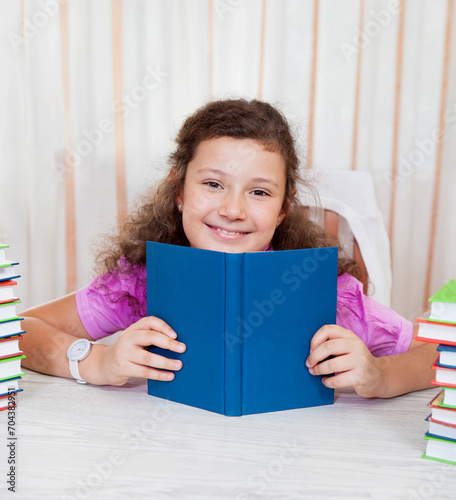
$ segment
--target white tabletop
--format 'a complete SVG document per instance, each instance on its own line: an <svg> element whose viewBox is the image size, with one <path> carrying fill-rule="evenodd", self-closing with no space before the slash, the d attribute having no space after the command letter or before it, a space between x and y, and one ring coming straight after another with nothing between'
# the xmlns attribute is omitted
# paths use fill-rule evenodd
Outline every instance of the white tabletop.
<svg viewBox="0 0 456 500"><path fill-rule="evenodd" d="M102 387L78 385L75 381L47 376L28 371L20 383L24 391L17 395L16 424L17 443L16 494L7 491L7 412L0 412L1 439L0 468L2 476L0 498L31 499L125 499L134 498L175 499L351 499L358 498L389 499L456 499L456 467L424 459L427 405L438 389L431 389L388 400L365 400L349 390L337 391L335 405L239 417L228 417L148 396L145 380L133 379L124 387Z"/></svg>

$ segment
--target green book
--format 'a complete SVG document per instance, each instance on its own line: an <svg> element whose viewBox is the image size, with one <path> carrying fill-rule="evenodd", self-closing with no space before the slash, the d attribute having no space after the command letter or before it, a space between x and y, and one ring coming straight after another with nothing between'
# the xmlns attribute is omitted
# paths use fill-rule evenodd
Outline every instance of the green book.
<svg viewBox="0 0 456 500"><path fill-rule="evenodd" d="M0 381L2 381L26 375L21 370L21 360L27 356L23 355L20 355L3 359L0 359Z"/></svg>
<svg viewBox="0 0 456 500"><path fill-rule="evenodd" d="M424 438L427 443L426 452L422 456L422 458L433 460L450 464L456 465L456 441L451 439L442 439L441 437L432 435L427 432Z"/></svg>
<svg viewBox="0 0 456 500"><path fill-rule="evenodd" d="M431 302L431 309L429 319L431 321L436 321L446 323L456 323L456 279L452 279L429 298L429 302Z"/></svg>
<svg viewBox="0 0 456 500"><path fill-rule="evenodd" d="M4 321L18 318L18 316L16 310L16 306L22 302L19 300L15 300L14 302L10 302L0 303L0 322Z"/></svg>

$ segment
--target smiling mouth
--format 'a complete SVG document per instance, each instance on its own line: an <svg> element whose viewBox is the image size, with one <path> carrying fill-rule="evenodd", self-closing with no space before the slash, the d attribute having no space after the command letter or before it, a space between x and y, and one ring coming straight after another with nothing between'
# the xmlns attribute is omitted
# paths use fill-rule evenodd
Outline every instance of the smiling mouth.
<svg viewBox="0 0 456 500"><path fill-rule="evenodd" d="M233 237L245 235L250 233L247 232L231 231L217 227L209 225L208 226L209 228L221 235L225 235Z"/></svg>

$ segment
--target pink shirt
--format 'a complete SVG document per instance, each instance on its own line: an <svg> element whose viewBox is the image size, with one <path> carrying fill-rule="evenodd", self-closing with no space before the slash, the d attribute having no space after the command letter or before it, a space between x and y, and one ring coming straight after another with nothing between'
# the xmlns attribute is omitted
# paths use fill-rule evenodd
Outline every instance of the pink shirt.
<svg viewBox="0 0 456 500"><path fill-rule="evenodd" d="M98 277L89 285L76 292L76 306L83 325L93 339L99 339L125 329L147 314L146 275L145 267L135 266L135 274L123 273L121 269L114 274L105 274ZM407 351L413 336L413 324L385 306L378 303L363 294L363 285L348 273L338 277L337 324L354 332L367 346L371 353L377 357L395 354ZM124 296L125 291L137 299L139 307L135 308L130 299ZM99 285L103 282L107 287Z"/></svg>

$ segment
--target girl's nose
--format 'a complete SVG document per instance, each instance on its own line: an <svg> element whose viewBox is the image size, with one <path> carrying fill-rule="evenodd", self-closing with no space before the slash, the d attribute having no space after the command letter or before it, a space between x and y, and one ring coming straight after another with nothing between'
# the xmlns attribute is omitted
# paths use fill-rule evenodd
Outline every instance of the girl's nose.
<svg viewBox="0 0 456 500"><path fill-rule="evenodd" d="M220 205L219 210L219 215L234 220L244 219L246 215L245 206L243 197L241 193L227 193L223 198Z"/></svg>

